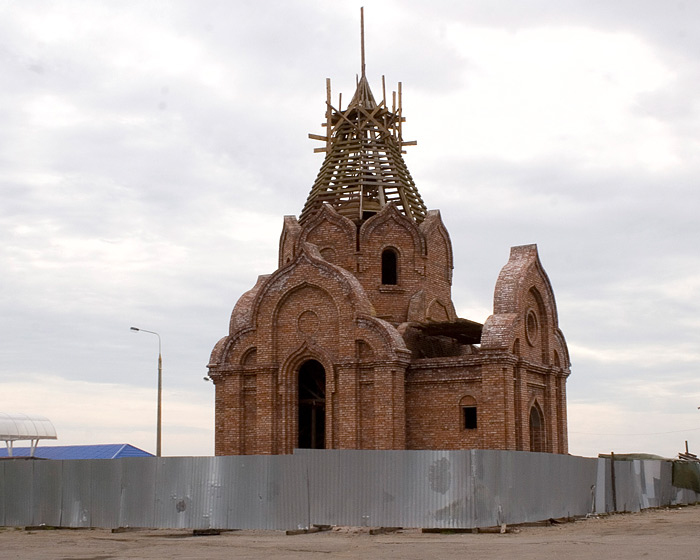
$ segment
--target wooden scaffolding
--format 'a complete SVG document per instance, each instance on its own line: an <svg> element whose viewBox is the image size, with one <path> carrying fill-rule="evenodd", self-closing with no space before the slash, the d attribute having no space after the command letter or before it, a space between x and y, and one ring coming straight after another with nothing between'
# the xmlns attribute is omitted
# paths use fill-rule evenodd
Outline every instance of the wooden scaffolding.
<svg viewBox="0 0 700 560"><path fill-rule="evenodd" d="M392 93L392 110L387 108L385 80L382 76L382 102L376 103L365 74L364 43L364 31L362 31L362 73L357 82L356 92L345 110L341 110L342 95L336 109L331 103L330 78L326 84L327 95L326 108L326 135L309 134L310 138L325 142L325 146L313 150L317 152L325 152L326 156L298 221L303 222L326 202L342 215L358 223L374 215L387 204L394 203L401 212L419 223L425 218L426 208L402 156L404 146L415 145L416 141L404 142L402 136L402 124L405 120L402 114L402 96L401 83L398 84L398 93Z"/></svg>

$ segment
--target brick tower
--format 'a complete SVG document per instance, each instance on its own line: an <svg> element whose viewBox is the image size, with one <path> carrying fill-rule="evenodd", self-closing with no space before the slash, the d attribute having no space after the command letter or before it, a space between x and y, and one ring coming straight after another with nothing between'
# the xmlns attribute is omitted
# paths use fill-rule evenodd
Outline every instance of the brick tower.
<svg viewBox="0 0 700 560"><path fill-rule="evenodd" d="M326 134L309 136L324 142L325 159L299 217L285 216L280 242L278 270L260 277L254 287L240 297L232 312L228 334L215 345L208 367L216 388L215 454L287 454L297 447L344 449L449 449L492 448L567 453L565 382L571 370L566 343L558 325L555 297L534 245L514 247L496 283L493 313L484 324L457 318L451 298L453 260L450 237L437 210L427 211L403 158L402 132L401 83L389 110L385 96L377 104L366 79L363 46L362 69L355 94L345 109L332 107L327 81Z"/></svg>

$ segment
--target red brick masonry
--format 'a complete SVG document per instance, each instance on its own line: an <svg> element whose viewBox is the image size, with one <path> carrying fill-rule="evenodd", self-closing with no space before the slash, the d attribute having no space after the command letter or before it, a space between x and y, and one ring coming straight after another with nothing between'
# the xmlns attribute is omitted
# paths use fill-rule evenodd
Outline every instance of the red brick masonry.
<svg viewBox="0 0 700 560"><path fill-rule="evenodd" d="M238 300L232 314L228 334L215 345L208 368L216 387L215 454L285 454L298 447L307 419L300 411L299 369L311 359L321 364L325 374L316 406L323 414L315 420L323 425L319 447L342 449L504 449L567 453L566 384L571 367L566 343L558 324L556 305L551 284L539 260L536 245L515 246L495 285L494 311L483 326L480 339L468 344L450 335L430 333L426 326L455 324L457 318L451 298L452 251L450 238L438 211L430 211L419 225L390 203L358 225L326 205L301 224L292 216L286 216L280 241L279 267L272 275L261 276L255 286ZM382 283L382 253L388 250L395 254L395 283Z"/></svg>

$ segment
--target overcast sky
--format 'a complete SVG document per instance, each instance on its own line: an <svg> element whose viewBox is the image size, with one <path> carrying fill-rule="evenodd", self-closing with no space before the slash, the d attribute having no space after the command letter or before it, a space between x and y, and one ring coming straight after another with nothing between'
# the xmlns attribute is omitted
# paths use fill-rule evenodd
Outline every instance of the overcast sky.
<svg viewBox="0 0 700 560"><path fill-rule="evenodd" d="M283 215L299 214L323 159L306 133L323 133L325 78L332 78L333 96L350 100L359 66L359 1L284 1L0 1L0 411L46 415L55 423L60 444L129 443L155 453L157 337L130 331L132 325L161 333L164 375L163 455L212 455L214 385L203 380L212 346L226 333L232 306L260 275L275 271ZM429 209L439 208L452 238L455 258L453 297L459 316L483 322L492 311L494 284L512 246L536 242L557 298L560 324L569 345L573 370L567 386L570 450L573 454L644 452L674 457L688 439L691 451L700 452L700 100L700 3L693 1L525 0L395 1L365 0L367 75L378 97L383 73L391 90L402 80L406 139L419 141L404 158Z"/></svg>

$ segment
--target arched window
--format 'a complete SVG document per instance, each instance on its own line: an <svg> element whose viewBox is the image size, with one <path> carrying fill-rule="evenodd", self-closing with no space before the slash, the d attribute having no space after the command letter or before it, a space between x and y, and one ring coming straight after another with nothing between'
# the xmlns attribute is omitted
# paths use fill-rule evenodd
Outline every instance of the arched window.
<svg viewBox="0 0 700 560"><path fill-rule="evenodd" d="M529 420L530 442L530 451L539 452L546 452L546 437L544 416L537 402L535 402L530 410Z"/></svg>
<svg viewBox="0 0 700 560"><path fill-rule="evenodd" d="M391 248L387 248L382 252L381 259L382 270L381 273L381 281L383 285L394 285L398 284L398 273L397 252Z"/></svg>

